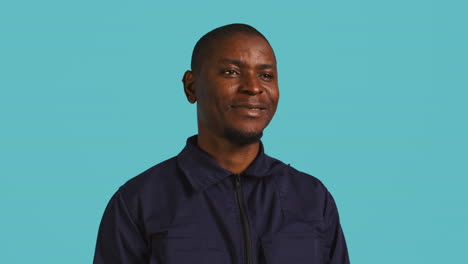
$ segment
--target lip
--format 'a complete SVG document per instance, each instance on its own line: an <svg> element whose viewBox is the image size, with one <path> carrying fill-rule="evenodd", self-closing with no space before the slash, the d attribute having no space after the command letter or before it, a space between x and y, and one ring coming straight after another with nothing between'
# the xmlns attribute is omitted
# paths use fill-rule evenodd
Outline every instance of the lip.
<svg viewBox="0 0 468 264"><path fill-rule="evenodd" d="M265 116L267 108L266 105L262 104L252 104L246 103L244 104L239 104L231 105L231 109L238 115L249 118L250 119L256 119Z"/></svg>
<svg viewBox="0 0 468 264"><path fill-rule="evenodd" d="M267 110L267 109L266 105L262 104L250 104L246 103L248 104L241 104L231 105L232 108L237 109L244 109L256 111L260 111Z"/></svg>

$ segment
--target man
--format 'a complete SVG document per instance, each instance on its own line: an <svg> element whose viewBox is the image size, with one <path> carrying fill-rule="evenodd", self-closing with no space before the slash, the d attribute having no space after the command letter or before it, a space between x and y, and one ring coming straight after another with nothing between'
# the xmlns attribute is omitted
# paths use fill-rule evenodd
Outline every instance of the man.
<svg viewBox="0 0 468 264"><path fill-rule="evenodd" d="M100 226L94 260L95 264L141 263L162 264L206 263L221 264L244 264L271 263L275 264L326 263L341 264L349 262L345 241L340 225L336 206L331 195L319 180L266 155L260 141L263 131L275 113L279 97L278 78L275 55L266 38L253 27L242 24L233 24L218 28L208 33L197 42L192 55L192 70L185 73L183 77L184 90L190 104L197 102L198 135L188 138L186 146L178 156L158 164L124 184L112 198L106 209Z"/></svg>

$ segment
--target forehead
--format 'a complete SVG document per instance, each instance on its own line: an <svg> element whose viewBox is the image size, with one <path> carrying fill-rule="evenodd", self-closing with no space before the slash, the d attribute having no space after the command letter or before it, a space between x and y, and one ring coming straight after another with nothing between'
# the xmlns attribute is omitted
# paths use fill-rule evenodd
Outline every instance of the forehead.
<svg viewBox="0 0 468 264"><path fill-rule="evenodd" d="M253 63L256 61L260 61L263 63L276 64L276 61L274 53L269 43L262 37L257 35L245 33L236 33L231 35L222 37L214 40L210 43L209 59L217 61L227 59L243 60L247 63Z"/></svg>

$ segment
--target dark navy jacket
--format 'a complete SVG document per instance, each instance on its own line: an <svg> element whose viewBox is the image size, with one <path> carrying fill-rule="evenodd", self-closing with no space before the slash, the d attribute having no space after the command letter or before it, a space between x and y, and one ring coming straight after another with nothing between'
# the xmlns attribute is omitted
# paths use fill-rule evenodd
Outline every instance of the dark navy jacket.
<svg viewBox="0 0 468 264"><path fill-rule="evenodd" d="M158 264L261 264L310 264L319 263L342 264L349 263L347 249L334 200L322 183L315 178L264 154L262 145L257 157L245 172L240 175L235 175L219 166L210 156L197 147L196 136L187 139L187 145L180 154L151 168L124 184L111 199L104 213L99 230L94 260L95 264L145 263Z"/></svg>

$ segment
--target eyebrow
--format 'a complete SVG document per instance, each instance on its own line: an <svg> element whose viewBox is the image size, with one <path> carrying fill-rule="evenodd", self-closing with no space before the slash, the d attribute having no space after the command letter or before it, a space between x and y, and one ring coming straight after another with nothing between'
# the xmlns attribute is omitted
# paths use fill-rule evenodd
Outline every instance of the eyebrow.
<svg viewBox="0 0 468 264"><path fill-rule="evenodd" d="M275 69L276 67L276 65L268 64L262 64L258 67L263 70L264 69Z"/></svg>
<svg viewBox="0 0 468 264"><path fill-rule="evenodd" d="M233 59L223 58L219 60L219 63L226 63L233 64L239 66L243 65L244 63L242 61Z"/></svg>
<svg viewBox="0 0 468 264"><path fill-rule="evenodd" d="M219 60L219 63L226 63L233 64L239 66L241 66L245 64L245 63L240 60L225 58L223 58ZM263 70L264 69L272 69L276 68L276 65L270 64L260 64L258 67L258 68Z"/></svg>

